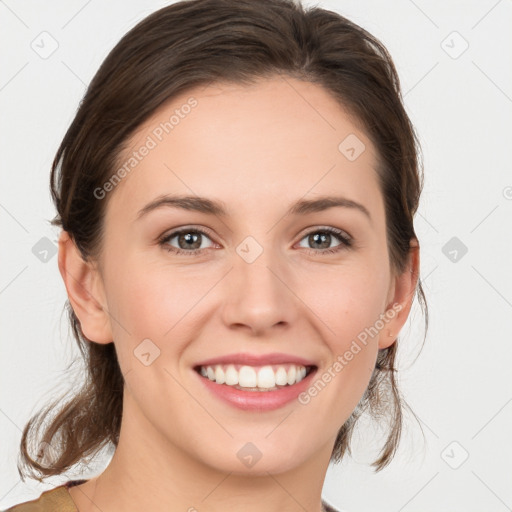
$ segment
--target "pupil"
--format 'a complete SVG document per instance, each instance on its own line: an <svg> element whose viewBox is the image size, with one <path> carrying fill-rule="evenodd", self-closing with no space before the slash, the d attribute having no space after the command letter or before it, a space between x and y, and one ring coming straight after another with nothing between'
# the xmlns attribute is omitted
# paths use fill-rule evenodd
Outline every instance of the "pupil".
<svg viewBox="0 0 512 512"><path fill-rule="evenodd" d="M200 237L196 234L187 233L183 235L179 238L183 238L187 244L191 242L193 243L194 241L194 237L196 240L196 246L197 244L197 239ZM190 248L190 245L187 247ZM192 248L196 248L198 247L194 247Z"/></svg>
<svg viewBox="0 0 512 512"><path fill-rule="evenodd" d="M322 244L321 240L319 243L318 239L320 238L324 240L323 245L324 243L324 248L329 246L329 243L324 241L330 237L330 234L323 233L321 234L316 233L312 235L313 243L318 243Z"/></svg>

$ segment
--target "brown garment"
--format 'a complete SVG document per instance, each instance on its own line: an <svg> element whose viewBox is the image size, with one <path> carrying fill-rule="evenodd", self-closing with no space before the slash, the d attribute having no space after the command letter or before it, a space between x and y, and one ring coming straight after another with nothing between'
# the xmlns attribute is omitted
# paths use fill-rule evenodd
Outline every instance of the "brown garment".
<svg viewBox="0 0 512 512"><path fill-rule="evenodd" d="M2 512L79 512L68 491L68 488L86 482L86 479L69 481L53 489L43 492L39 498L13 506ZM325 512L338 512L338 511L322 500L322 502Z"/></svg>
<svg viewBox="0 0 512 512"><path fill-rule="evenodd" d="M85 482L86 479L69 481L53 489L48 490L42 493L39 498L16 505L4 511L5 512L79 512L68 491L68 488Z"/></svg>

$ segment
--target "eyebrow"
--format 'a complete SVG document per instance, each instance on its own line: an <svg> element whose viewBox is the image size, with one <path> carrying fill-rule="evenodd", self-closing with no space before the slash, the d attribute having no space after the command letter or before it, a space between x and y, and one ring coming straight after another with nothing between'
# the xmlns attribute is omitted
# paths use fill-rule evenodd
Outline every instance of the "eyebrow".
<svg viewBox="0 0 512 512"><path fill-rule="evenodd" d="M164 195L158 197L143 207L137 214L137 220L154 210L163 207L171 207L213 215L221 217L227 217L228 213L225 203L221 201L198 196L174 195ZM371 223L372 219L370 213L364 205L350 199L338 196L323 196L316 199L308 200L300 200L291 205L285 215L305 215L326 210L335 207L351 208L361 212L368 218Z"/></svg>

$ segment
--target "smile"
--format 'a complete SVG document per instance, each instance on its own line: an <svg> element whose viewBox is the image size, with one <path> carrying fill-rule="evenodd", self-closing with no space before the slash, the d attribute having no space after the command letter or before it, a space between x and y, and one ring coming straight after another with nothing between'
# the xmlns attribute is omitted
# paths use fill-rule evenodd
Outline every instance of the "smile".
<svg viewBox="0 0 512 512"><path fill-rule="evenodd" d="M220 364L208 366L195 366L194 371L209 394L222 402L244 411L271 411L282 407L295 401L299 395L311 385L313 376L319 369L315 366L307 366L292 364L265 365L258 367L254 366L231 364L224 365Z"/></svg>
<svg viewBox="0 0 512 512"><path fill-rule="evenodd" d="M313 368L312 366L307 366L291 364L255 366L230 364L222 365L201 366L197 369L202 376L218 384L222 384L246 391L270 391L293 385L302 381Z"/></svg>

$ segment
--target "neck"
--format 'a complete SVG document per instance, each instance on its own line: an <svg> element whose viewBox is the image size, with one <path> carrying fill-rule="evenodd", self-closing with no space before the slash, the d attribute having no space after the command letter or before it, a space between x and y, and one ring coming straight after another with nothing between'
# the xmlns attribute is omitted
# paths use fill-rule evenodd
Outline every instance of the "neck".
<svg viewBox="0 0 512 512"><path fill-rule="evenodd" d="M205 510L212 512L227 512L243 510L247 512L280 512L284 510L292 512L323 512L321 494L334 440L315 453L314 457L293 468L283 471L267 471L256 463L252 469L240 473L238 464L233 471L223 471L211 466L163 437L140 412L124 390L123 418L118 445L110 463L103 473L83 484L70 488L69 491L80 512L112 512L120 510L127 512L149 509L155 512L181 511L194 512ZM287 458L284 452L282 458Z"/></svg>

